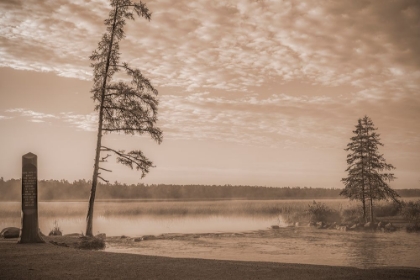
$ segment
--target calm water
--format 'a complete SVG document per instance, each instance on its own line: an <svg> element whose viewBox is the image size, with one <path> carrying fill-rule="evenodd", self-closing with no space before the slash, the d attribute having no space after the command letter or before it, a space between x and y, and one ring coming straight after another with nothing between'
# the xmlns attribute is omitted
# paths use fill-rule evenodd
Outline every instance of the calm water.
<svg viewBox="0 0 420 280"><path fill-rule="evenodd" d="M363 268L387 266L399 266L420 267L420 234L409 234L402 230L394 233L382 233L342 232L335 230L319 230L307 227L288 228L280 216L270 214L270 209L279 205L298 207L304 207L313 200L307 201L230 201L208 202L96 202L95 209L94 229L96 233L103 232L108 235L106 251L175 257L278 262L353 266ZM87 209L87 202L41 202L39 206L39 221L41 230L47 234L52 228L56 220L64 233L83 233L85 226L85 213ZM20 227L20 203L10 202L0 202L0 229L10 226ZM136 237L146 235L157 235L160 239L135 242L133 238L120 239L121 235ZM324 201L332 207L342 206L345 200ZM283 227L275 231L269 227L276 224Z"/></svg>
<svg viewBox="0 0 420 280"><path fill-rule="evenodd" d="M390 266L420 267L420 234L409 234L403 231L390 234L381 233L342 232L334 230L321 230L305 227L297 228L281 228L277 230L266 229L257 231L238 233L220 233L185 235L169 235L160 240L151 240L136 242L132 240L110 239L106 251L175 257L254 261L314 264L323 265L348 266L363 268Z"/></svg>

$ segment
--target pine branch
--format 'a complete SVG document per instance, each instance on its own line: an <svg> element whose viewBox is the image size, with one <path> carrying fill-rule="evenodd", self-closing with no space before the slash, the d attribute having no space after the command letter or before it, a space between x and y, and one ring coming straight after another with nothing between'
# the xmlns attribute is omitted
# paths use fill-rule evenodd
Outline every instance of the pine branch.
<svg viewBox="0 0 420 280"><path fill-rule="evenodd" d="M106 159L112 155L108 154L106 156L101 158L99 161L100 162L107 162Z"/></svg>
<svg viewBox="0 0 420 280"><path fill-rule="evenodd" d="M112 170L107 169L100 167L98 168L100 169L108 172L112 172Z"/></svg>
<svg viewBox="0 0 420 280"><path fill-rule="evenodd" d="M98 174L98 178L99 178L103 181L107 183L110 183L108 182L110 181L106 180L100 176Z"/></svg>
<svg viewBox="0 0 420 280"><path fill-rule="evenodd" d="M126 154L124 150L120 150L118 151L104 146L100 147L105 150L113 152L118 156L117 158L117 162L130 167L131 169L136 168L136 170L140 170L142 173L141 179L142 178L149 172L149 167L154 167L152 162L147 158L144 156L142 152L138 150L127 153Z"/></svg>

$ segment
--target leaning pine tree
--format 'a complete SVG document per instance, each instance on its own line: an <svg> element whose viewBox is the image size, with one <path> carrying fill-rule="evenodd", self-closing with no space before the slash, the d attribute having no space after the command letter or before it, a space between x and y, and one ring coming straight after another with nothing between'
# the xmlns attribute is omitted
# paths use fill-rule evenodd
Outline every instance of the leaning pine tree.
<svg viewBox="0 0 420 280"><path fill-rule="evenodd" d="M396 168L390 164L387 164L382 154L378 153L378 145L383 146L380 140L372 121L369 117L365 116L363 119L359 119L351 141L345 150L351 152L347 155L348 173L348 177L341 179L345 186L340 194L349 198L362 201L363 211L363 220L367 222L366 207L366 201L369 201L370 217L372 223L374 219L373 204L373 200L391 199L397 203L399 195L387 183L395 179L394 174L385 172Z"/></svg>
<svg viewBox="0 0 420 280"><path fill-rule="evenodd" d="M117 161L133 169L134 167L142 172L142 178L149 172L149 168L153 166L152 162L139 150L127 152L107 147L102 145L102 136L107 133L116 132L134 135L147 133L159 144L162 140L162 131L156 127L158 104L157 96L158 92L145 77L141 74L140 70L132 68L126 63L120 63L119 42L125 37L123 28L127 19L134 20L134 13L150 21L151 13L143 2L134 3L130 0L110 0L112 8L109 18L105 20L106 31L96 49L90 57L92 61L94 84L92 89L93 99L96 104L95 109L99 114L97 142L91 192L87 217L86 236L92 236L92 227L94 204L98 178L106 182L100 172L109 170L100 166L100 162L104 162L113 152L117 157ZM132 79L130 84L119 81L113 81L114 74L122 70ZM101 156L101 152L106 152L105 156Z"/></svg>

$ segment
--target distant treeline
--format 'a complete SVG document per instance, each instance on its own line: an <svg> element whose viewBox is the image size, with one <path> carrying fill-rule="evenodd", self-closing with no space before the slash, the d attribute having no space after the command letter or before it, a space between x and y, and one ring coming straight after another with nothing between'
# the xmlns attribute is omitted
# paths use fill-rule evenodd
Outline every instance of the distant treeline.
<svg viewBox="0 0 420 280"><path fill-rule="evenodd" d="M342 189L326 188L296 187L272 187L217 185L171 185L161 184L155 185L133 184L129 185L116 182L112 184L98 184L96 199L164 199L195 200L238 199L310 199L333 198L340 198L339 194ZM40 201L56 200L88 200L90 194L91 182L84 180L77 180L72 183L65 180L40 180L38 183L38 193ZM21 201L21 179L13 179L5 181L0 177L0 201ZM401 189L396 191L403 197L420 197L420 189Z"/></svg>

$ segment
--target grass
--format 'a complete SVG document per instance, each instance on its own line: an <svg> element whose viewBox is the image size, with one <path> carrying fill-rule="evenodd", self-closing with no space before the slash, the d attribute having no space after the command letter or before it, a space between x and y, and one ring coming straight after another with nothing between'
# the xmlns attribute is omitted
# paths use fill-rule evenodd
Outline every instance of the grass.
<svg viewBox="0 0 420 280"><path fill-rule="evenodd" d="M55 245L65 247L70 247L78 249L89 250L100 250L105 249L106 245L104 240L100 238L83 236L79 237L80 236L44 236L43 239L48 242Z"/></svg>

